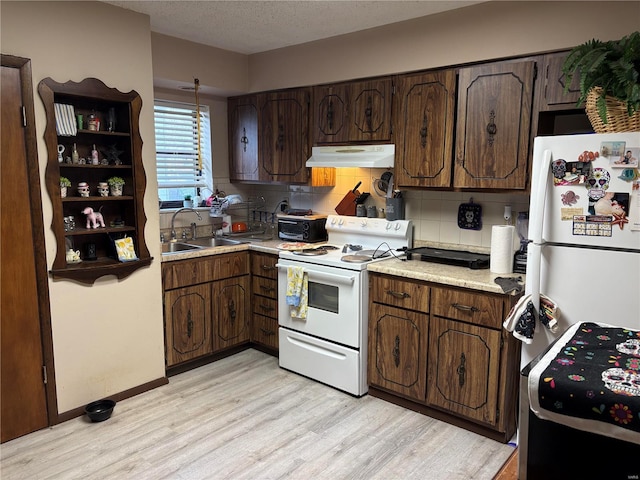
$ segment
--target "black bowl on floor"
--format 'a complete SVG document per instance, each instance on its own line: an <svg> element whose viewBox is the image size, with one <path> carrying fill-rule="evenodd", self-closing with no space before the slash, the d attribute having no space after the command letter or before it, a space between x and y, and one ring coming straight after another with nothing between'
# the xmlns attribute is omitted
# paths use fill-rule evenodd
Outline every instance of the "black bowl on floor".
<svg viewBox="0 0 640 480"><path fill-rule="evenodd" d="M104 399L96 401L89 404L85 407L85 412L91 420L93 422L101 422L109 419L112 414L114 408L116 403L115 401L108 399Z"/></svg>

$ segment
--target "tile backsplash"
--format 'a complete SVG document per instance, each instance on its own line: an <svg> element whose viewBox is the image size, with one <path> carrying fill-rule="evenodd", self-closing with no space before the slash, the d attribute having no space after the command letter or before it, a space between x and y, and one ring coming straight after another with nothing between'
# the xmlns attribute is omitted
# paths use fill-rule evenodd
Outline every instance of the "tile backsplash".
<svg viewBox="0 0 640 480"><path fill-rule="evenodd" d="M402 194L405 201L405 218L413 220L414 226L414 239L419 240L459 245L490 247L492 226L504 224L504 207L510 204L512 211L511 224L515 225L518 212L528 211L530 197L526 194L513 194L470 192L457 192L420 189L422 190L403 190ZM336 187L314 187L299 185L253 185L231 184L228 179L216 178L216 187L228 194L240 194L246 197L259 195L265 197L265 206L268 211L279 211L278 205L281 200L287 199L291 208L310 209L318 213L331 214L347 192L353 189L361 181L358 191L371 193L365 205L376 205L379 211L385 207L385 198L375 192L374 183L387 170L383 169L353 168L337 168ZM460 204L469 202L470 198L482 207L482 230L459 229L457 222L458 209ZM518 247L518 239L514 238L514 248Z"/></svg>

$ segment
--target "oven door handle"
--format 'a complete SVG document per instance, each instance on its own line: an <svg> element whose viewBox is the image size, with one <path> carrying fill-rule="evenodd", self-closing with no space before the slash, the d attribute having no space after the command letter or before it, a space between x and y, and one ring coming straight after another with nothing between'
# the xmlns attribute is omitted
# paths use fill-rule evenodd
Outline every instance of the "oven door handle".
<svg viewBox="0 0 640 480"><path fill-rule="evenodd" d="M355 275L345 276L327 273L310 270L304 270L308 275L310 280L317 280L330 282L342 284L347 285L352 285L355 281ZM287 269L286 265L276 264L275 267Z"/></svg>

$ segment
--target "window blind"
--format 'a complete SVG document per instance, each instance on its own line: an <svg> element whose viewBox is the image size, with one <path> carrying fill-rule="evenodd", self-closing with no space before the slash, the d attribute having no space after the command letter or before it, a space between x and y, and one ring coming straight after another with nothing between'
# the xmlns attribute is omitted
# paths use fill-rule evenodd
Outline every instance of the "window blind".
<svg viewBox="0 0 640 480"><path fill-rule="evenodd" d="M159 188L183 188L210 187L207 180L211 177L211 157L210 134L209 107L205 105L200 105L201 154L203 159L198 159L198 143L197 114L195 105L186 104L156 100L154 107L156 151L157 179Z"/></svg>

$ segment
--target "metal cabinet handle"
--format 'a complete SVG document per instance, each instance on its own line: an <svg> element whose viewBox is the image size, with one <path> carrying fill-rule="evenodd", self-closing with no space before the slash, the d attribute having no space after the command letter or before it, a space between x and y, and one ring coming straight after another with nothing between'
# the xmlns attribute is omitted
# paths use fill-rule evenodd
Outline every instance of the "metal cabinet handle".
<svg viewBox="0 0 640 480"><path fill-rule="evenodd" d="M260 328L260 330L263 334L267 336L271 336L275 335L275 332L271 331L273 330L268 330L264 328Z"/></svg>
<svg viewBox="0 0 640 480"><path fill-rule="evenodd" d="M372 98L370 94L367 99L367 106L365 109L365 119L367 126L367 132L371 132L373 131L372 110L373 110L372 103Z"/></svg>
<svg viewBox="0 0 640 480"><path fill-rule="evenodd" d="M497 127L495 123L495 118L496 114L494 110L490 110L490 117L489 122L487 125L486 130L488 134L488 143L491 147L492 146L494 142L494 138L497 133Z"/></svg>
<svg viewBox="0 0 640 480"><path fill-rule="evenodd" d="M236 310L235 303L233 299L230 299L228 303L228 309L230 317L231 323L235 323L236 314Z"/></svg>
<svg viewBox="0 0 640 480"><path fill-rule="evenodd" d="M422 148L425 148L426 146L427 141L428 121L426 110L425 111L423 115L423 120L422 127L420 130L420 141Z"/></svg>
<svg viewBox="0 0 640 480"><path fill-rule="evenodd" d="M271 306L262 304L258 306L264 311L271 311L275 310L275 308Z"/></svg>
<svg viewBox="0 0 640 480"><path fill-rule="evenodd" d="M391 295L397 298L401 299L410 298L410 294L409 294L405 292L398 292L390 290L387 290L386 293Z"/></svg>
<svg viewBox="0 0 640 480"><path fill-rule="evenodd" d="M266 271L275 270L277 269L277 267L265 264L261 266L263 270L268 270Z"/></svg>
<svg viewBox="0 0 640 480"><path fill-rule="evenodd" d="M396 335L394 344L394 348L392 352L392 354L394 358L394 362L396 367L399 367L400 361L400 339L398 335Z"/></svg>
<svg viewBox="0 0 640 480"><path fill-rule="evenodd" d="M274 292L275 290L275 288L266 286L264 285L260 285L260 289L265 292Z"/></svg>
<svg viewBox="0 0 640 480"><path fill-rule="evenodd" d="M187 337L190 339L193 333L193 328L194 324L192 318L191 311L189 310L187 314Z"/></svg>
<svg viewBox="0 0 640 480"><path fill-rule="evenodd" d="M247 150L247 145L249 141L247 136L246 135L246 128L243 128L243 136L242 136L240 141L243 145L244 152L248 151Z"/></svg>
<svg viewBox="0 0 640 480"><path fill-rule="evenodd" d="M457 309L464 311L469 311L475 313L481 311L477 307L464 305L463 304L453 303L452 306Z"/></svg>
<svg viewBox="0 0 640 480"><path fill-rule="evenodd" d="M462 353L460 359L460 365L457 367L456 372L458 374L459 380L459 387L463 387L465 383L466 373L466 358L464 353Z"/></svg>

